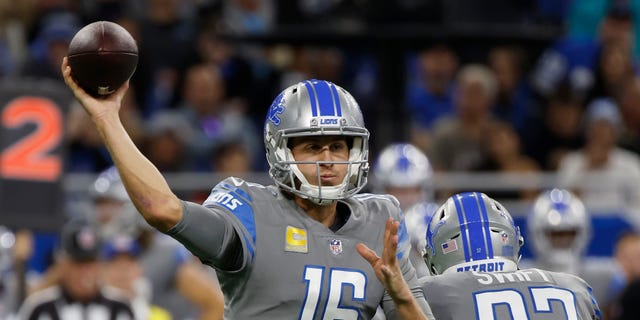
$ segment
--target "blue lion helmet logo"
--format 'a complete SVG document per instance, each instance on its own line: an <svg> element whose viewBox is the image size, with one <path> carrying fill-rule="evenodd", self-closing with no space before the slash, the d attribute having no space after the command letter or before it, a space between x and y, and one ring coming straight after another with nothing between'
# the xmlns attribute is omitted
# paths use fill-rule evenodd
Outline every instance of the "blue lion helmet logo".
<svg viewBox="0 0 640 320"><path fill-rule="evenodd" d="M281 120L277 115L283 113L285 109L284 104L285 102L283 98L283 93L280 93L274 100L269 109L267 117L267 120L272 122L277 126L280 124Z"/></svg>

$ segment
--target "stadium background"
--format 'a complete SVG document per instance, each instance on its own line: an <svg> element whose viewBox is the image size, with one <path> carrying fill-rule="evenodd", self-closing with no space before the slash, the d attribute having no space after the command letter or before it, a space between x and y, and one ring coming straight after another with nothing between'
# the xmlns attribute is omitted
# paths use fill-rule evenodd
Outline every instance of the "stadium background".
<svg viewBox="0 0 640 320"><path fill-rule="evenodd" d="M59 64L69 40L80 27L95 20L114 20L127 28L140 43L140 59L123 115L133 139L161 170L181 197L200 200L219 179L231 173L268 184L261 133L264 115L274 96L283 88L304 78L329 79L353 93L361 106L372 135L370 160L388 143L416 139L414 128L423 125L411 99L413 89L419 90L424 73L420 55L433 49L445 51L455 58L454 71L472 63L490 66L490 51L504 47L517 54L512 74L527 93L511 102L514 107L527 105L526 122L545 127L544 113L553 94L536 87L536 83L552 81L536 73L544 62L544 53L551 49L566 54L568 64L551 69L561 71L554 89L562 88L584 109L596 95L620 99L618 94L599 84L606 70L599 67L601 23L610 18L628 25L615 25L630 32L631 44L626 57L631 63L630 80L637 76L636 16L640 13L639 1L570 1L536 0L521 1L423 0L385 1L366 0L264 1L255 0L217 1L142 0L134 1L102 0L84 1L38 0L0 2L0 95L3 109L2 144L3 158L0 185L0 223L15 228L26 227L46 233L55 233L63 221L86 203L86 189L97 174L111 165L107 153L91 134L90 125L73 102L59 75ZM538 191L557 186L557 167L544 161L547 154L534 153L543 145L557 142L538 140L529 145L522 139L522 154L536 160L536 170L522 172L503 170L494 166L456 170L438 168L434 183L439 201L453 190L480 190L505 203L526 235L526 216L532 199L520 191ZM633 219L623 205L591 210L595 232L589 248L589 255L610 256L615 240L623 231L632 229ZM37 154L53 161L52 167L38 160L28 165L46 169L21 171L25 166L11 162L9 151L42 128L49 130L42 140L56 143L44 146L36 144ZM10 122L10 106L19 97L43 97L57 108L56 112L41 101L35 104L44 108L38 116ZM193 113L183 112L198 101L214 102L201 118L193 119ZM584 88L584 78L571 75L572 60L589 72L594 85ZM581 130L580 135L564 147L573 152L585 146ZM510 110L494 108L494 116L509 121L515 119ZM526 135L528 126L521 129L511 122L521 139ZM636 154L638 141L624 146ZM50 245L50 238L45 237L35 245ZM455 76L450 76L450 88L455 88ZM44 115L58 116L52 123ZM631 133L639 127L627 127Z"/></svg>

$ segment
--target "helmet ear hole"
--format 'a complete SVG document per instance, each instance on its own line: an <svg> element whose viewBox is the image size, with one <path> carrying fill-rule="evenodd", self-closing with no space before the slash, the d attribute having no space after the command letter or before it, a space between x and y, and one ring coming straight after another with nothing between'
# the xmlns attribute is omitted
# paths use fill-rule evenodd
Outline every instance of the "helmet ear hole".
<svg viewBox="0 0 640 320"><path fill-rule="evenodd" d="M445 219L444 218L446 215L445 208L443 208L440 213L439 216L439 220Z"/></svg>
<svg viewBox="0 0 640 320"><path fill-rule="evenodd" d="M439 273L436 268L434 264L430 264L430 272L434 275L440 274Z"/></svg>

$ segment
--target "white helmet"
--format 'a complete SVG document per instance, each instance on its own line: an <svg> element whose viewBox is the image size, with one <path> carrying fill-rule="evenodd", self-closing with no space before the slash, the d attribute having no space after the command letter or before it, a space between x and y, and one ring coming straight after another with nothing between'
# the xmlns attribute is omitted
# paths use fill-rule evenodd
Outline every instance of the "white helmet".
<svg viewBox="0 0 640 320"><path fill-rule="evenodd" d="M366 184L368 169L368 145L369 131L365 128L362 113L355 99L344 89L328 81L312 79L295 84L282 91L274 100L268 112L265 123L264 134L267 161L270 167L269 174L280 188L321 205L325 205L337 200L346 198L358 192ZM341 184L336 186L323 186L318 182L311 184L304 176L297 166L308 162L295 161L288 144L290 138L305 136L322 136L324 135L339 135L351 138L348 161L330 162L336 164L349 164L348 172ZM318 166L327 162L317 161L313 163Z"/></svg>
<svg viewBox="0 0 640 320"><path fill-rule="evenodd" d="M564 189L552 189L541 193L534 202L533 206L528 218L528 232L536 258L541 267L553 271L558 271L578 274L580 261L591 238L591 228L590 219L581 200L569 191Z"/></svg>
<svg viewBox="0 0 640 320"><path fill-rule="evenodd" d="M476 192L454 194L435 212L428 226L426 237L427 242L425 260L432 274L441 274L446 272L481 271L489 272L498 271L515 271L520 258L520 249L523 242L523 238L509 213L500 203L484 194Z"/></svg>
<svg viewBox="0 0 640 320"><path fill-rule="evenodd" d="M93 208L88 211L89 219L97 224L101 236L108 238L119 233L125 233L136 236L143 230L147 230L151 229L138 212L129 197L119 174L115 167L110 167L99 174L89 188L89 192L93 202ZM100 204L104 200L112 201L118 205L109 205L105 208L99 208Z"/></svg>
<svg viewBox="0 0 640 320"><path fill-rule="evenodd" d="M426 155L416 147L408 143L396 143L388 146L381 152L374 163L372 172L374 185L374 192L379 193L389 193L388 188L419 188L419 193L414 197L417 199L402 199L402 196L396 196L404 209L412 206L421 201L430 201L433 197L433 169Z"/></svg>
<svg viewBox="0 0 640 320"><path fill-rule="evenodd" d="M0 225L0 280L2 280L2 277L6 271L10 270L12 266L13 256L12 252L16 241L14 233L3 225Z"/></svg>
<svg viewBox="0 0 640 320"><path fill-rule="evenodd" d="M109 199L121 202L129 202L129 197L123 184L116 168L113 166L101 172L96 179L91 185L89 189L89 194L94 201L100 199Z"/></svg>

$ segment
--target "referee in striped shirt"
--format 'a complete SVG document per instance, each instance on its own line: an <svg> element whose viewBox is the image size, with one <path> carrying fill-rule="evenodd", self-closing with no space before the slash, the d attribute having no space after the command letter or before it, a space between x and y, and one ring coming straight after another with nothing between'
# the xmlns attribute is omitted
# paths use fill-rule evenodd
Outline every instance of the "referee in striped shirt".
<svg viewBox="0 0 640 320"><path fill-rule="evenodd" d="M27 298L19 310L18 319L23 320L86 320L93 319L116 320L134 320L134 315L129 303L120 293L104 287L100 283L100 270L99 259L101 251L101 241L96 230L84 221L72 220L63 227L61 237L61 249L56 262L63 271L60 281L56 286L34 293Z"/></svg>

